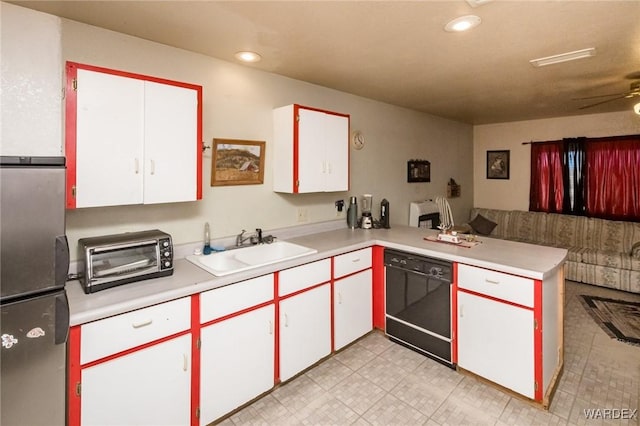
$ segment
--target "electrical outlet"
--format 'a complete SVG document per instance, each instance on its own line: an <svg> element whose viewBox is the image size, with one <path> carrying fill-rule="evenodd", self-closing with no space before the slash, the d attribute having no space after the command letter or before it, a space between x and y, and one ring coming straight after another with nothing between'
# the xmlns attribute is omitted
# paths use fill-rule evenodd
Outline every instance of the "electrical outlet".
<svg viewBox="0 0 640 426"><path fill-rule="evenodd" d="M303 222L308 222L308 210L305 208L298 208L297 213L297 221L302 223Z"/></svg>

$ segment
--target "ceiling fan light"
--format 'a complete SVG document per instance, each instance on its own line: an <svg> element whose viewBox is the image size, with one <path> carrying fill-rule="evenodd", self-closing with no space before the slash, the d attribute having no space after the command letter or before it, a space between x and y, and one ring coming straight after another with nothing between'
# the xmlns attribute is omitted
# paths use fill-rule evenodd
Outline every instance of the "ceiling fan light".
<svg viewBox="0 0 640 426"><path fill-rule="evenodd" d="M596 48L588 48L584 49L550 56L536 59L533 59L529 61L532 65L536 67L540 67L564 62L595 56L596 52Z"/></svg>
<svg viewBox="0 0 640 426"><path fill-rule="evenodd" d="M460 32L468 30L477 26L481 23L481 18L475 15L466 15L454 19L448 22L444 27L445 31L450 32Z"/></svg>
<svg viewBox="0 0 640 426"><path fill-rule="evenodd" d="M235 58L239 60L239 61L251 63L260 61L261 60L261 56L257 53L250 51L240 51L234 54Z"/></svg>

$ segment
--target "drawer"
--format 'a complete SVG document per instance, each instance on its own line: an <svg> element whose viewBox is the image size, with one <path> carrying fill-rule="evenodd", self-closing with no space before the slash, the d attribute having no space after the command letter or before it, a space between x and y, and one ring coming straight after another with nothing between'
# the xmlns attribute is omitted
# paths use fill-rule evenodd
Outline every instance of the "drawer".
<svg viewBox="0 0 640 426"><path fill-rule="evenodd" d="M516 276L463 264L458 264L458 287L496 298L533 308L534 306L534 280L527 278Z"/></svg>
<svg viewBox="0 0 640 426"><path fill-rule="evenodd" d="M364 249L358 250L340 255L334 257L334 279L372 267L372 248L366 248Z"/></svg>
<svg viewBox="0 0 640 426"><path fill-rule="evenodd" d="M324 259L319 261L288 269L279 272L279 296L284 296L304 289L314 285L330 281L331 277L331 268L330 259Z"/></svg>
<svg viewBox="0 0 640 426"><path fill-rule="evenodd" d="M201 293L200 298L200 322L203 323L270 301L274 300L274 279L273 274L269 274L216 289Z"/></svg>
<svg viewBox="0 0 640 426"><path fill-rule="evenodd" d="M101 320L81 325L81 364L87 363L167 336L190 329L190 296L180 299L152 306Z"/></svg>

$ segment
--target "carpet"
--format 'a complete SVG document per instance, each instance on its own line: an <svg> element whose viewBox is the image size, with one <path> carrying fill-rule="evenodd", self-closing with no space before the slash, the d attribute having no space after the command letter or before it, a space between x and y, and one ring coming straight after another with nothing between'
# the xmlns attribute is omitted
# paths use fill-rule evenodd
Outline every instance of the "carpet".
<svg viewBox="0 0 640 426"><path fill-rule="evenodd" d="M585 307L592 317L609 336L623 342L635 345L640 346L640 302L635 302L605 298L594 296L582 295L583 306Z"/></svg>

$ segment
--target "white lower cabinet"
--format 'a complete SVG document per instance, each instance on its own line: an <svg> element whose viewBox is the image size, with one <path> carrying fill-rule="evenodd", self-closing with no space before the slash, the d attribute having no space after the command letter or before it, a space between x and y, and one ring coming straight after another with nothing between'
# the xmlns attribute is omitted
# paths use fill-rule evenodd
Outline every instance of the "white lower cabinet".
<svg viewBox="0 0 640 426"><path fill-rule="evenodd" d="M280 316L279 320L280 342L280 377L281 381L287 380L331 353L331 306L330 283L320 286L280 301Z"/></svg>
<svg viewBox="0 0 640 426"><path fill-rule="evenodd" d="M535 386L534 363L534 318L533 311L528 309L460 291L458 291L458 334L457 338L458 356L458 366L530 398L534 398Z"/></svg>
<svg viewBox="0 0 640 426"><path fill-rule="evenodd" d="M82 369L81 425L85 426L96 425L186 425L190 423L191 371L191 334L187 334L84 369Z"/></svg>
<svg viewBox="0 0 640 426"><path fill-rule="evenodd" d="M336 351L372 330L372 273L371 268L361 272L336 281L334 285L334 344Z"/></svg>
<svg viewBox="0 0 640 426"><path fill-rule="evenodd" d="M201 328L201 384L200 425L208 424L272 388L274 384L274 360L275 352L274 305L269 305L206 327Z"/></svg>

